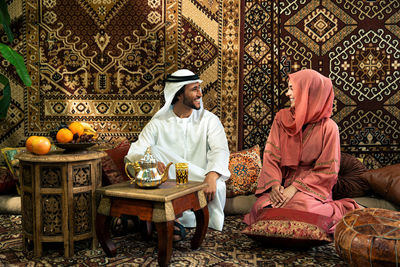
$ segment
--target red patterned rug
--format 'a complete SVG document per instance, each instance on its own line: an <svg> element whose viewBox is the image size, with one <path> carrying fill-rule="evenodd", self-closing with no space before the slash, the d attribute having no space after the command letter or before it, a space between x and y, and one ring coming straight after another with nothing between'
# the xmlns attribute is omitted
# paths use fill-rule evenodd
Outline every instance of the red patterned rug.
<svg viewBox="0 0 400 267"><path fill-rule="evenodd" d="M242 234L241 230L246 226L242 221L242 216L227 216L223 232L209 230L200 249L194 251L190 249L190 240L194 232L192 229L184 241L174 244L173 252L169 266L281 266L329 266L333 267L346 266L344 262L337 256L333 243L328 245L301 250L289 250L266 247ZM113 258L106 257L102 249L90 250L84 242L76 244L75 255L69 259L63 258L63 248L60 243L44 246L44 255L40 258L35 258L32 251L24 253L22 248L21 223L21 216L11 215L0 215L0 266L158 266L157 259L157 248L156 240L143 241L139 233L113 239L117 247L117 256Z"/></svg>

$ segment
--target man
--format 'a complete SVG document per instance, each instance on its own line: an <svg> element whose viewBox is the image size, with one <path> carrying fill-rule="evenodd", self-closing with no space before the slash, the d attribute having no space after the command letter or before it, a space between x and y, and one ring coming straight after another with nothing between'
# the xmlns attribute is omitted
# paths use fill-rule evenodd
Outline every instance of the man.
<svg viewBox="0 0 400 267"><path fill-rule="evenodd" d="M197 75L186 69L181 69L168 76L164 90L165 104L142 130L137 141L132 143L125 160L132 162L142 159L147 147L151 147L152 154L157 159L160 172L164 171L166 163L171 162L177 163L182 162L189 163L189 181L203 181L209 185L204 190L208 203L210 218L208 227L221 231L223 227L224 217L224 209L226 198L226 190L225 181L231 176L228 169L229 155L229 150L223 126L217 116L203 108L200 84L202 82ZM195 227L196 223L195 216L192 211L185 211L179 221L184 227ZM169 173L169 177L175 177L175 168L172 164Z"/></svg>

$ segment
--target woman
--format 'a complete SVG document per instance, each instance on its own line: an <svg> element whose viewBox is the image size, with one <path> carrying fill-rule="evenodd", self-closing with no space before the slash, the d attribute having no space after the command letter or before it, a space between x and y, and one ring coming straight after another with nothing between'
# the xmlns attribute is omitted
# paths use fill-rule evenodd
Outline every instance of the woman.
<svg viewBox="0 0 400 267"><path fill-rule="evenodd" d="M358 208L357 203L350 199L332 200L332 189L337 179L340 161L340 139L337 125L331 118L334 95L332 83L330 79L313 70L302 70L289 75L288 90L286 94L290 99L291 108L280 110L276 115L265 148L263 160L263 165L260 175L256 192L257 200L250 213L245 216L244 223L251 224L256 221L257 213L266 207L295 209L314 213L330 217L334 220L335 225L328 231L333 234L336 223L349 211Z"/></svg>

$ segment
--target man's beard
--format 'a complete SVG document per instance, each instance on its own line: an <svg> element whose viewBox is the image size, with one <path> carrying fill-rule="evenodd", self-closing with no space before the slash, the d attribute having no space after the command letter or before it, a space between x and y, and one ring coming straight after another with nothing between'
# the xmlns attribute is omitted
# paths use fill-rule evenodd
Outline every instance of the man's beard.
<svg viewBox="0 0 400 267"><path fill-rule="evenodd" d="M183 104L186 105L186 106L191 108L197 110L201 109L200 108L200 104L199 107L195 106L193 103L193 101L191 101L185 96L184 95Z"/></svg>

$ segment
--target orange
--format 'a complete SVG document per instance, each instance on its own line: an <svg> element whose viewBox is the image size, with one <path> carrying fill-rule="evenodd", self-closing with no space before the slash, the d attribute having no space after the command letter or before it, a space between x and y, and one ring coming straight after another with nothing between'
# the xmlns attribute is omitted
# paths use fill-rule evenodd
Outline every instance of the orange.
<svg viewBox="0 0 400 267"><path fill-rule="evenodd" d="M31 152L32 152L32 144L33 140L34 140L40 136L30 136L26 141L25 145L28 151Z"/></svg>
<svg viewBox="0 0 400 267"><path fill-rule="evenodd" d="M68 143L72 141L73 139L73 134L70 130L66 128L61 128L57 133L56 138L57 142L62 143Z"/></svg>
<svg viewBox="0 0 400 267"><path fill-rule="evenodd" d="M51 143L49 139L45 137L36 137L32 142L32 152L39 155L43 155L47 154L50 150L51 146Z"/></svg>
<svg viewBox="0 0 400 267"><path fill-rule="evenodd" d="M76 134L77 133L80 137L83 134L85 129L83 125L79 122L72 122L68 127L70 131L74 134Z"/></svg>

